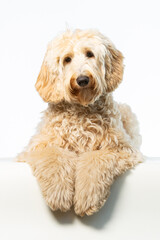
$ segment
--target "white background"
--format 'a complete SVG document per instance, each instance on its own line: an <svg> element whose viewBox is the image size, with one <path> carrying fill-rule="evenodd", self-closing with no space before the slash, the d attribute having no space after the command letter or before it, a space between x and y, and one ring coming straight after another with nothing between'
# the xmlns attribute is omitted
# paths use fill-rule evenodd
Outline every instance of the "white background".
<svg viewBox="0 0 160 240"><path fill-rule="evenodd" d="M78 28L94 28L98 29L112 40L125 57L125 71L123 83L115 92L115 99L121 102L125 102L131 105L133 110L137 114L140 124L141 133L143 138L142 151L145 155L154 156L160 156L159 138L160 134L160 115L159 111L160 97L160 7L159 0L136 0L132 1L126 0L95 0L43 0L31 0L25 1L21 0L1 0L0 5L0 107L0 157L14 157L28 142L40 118L40 112L46 108L47 104L42 101L39 96L34 87L35 82L39 72L46 48L47 43L55 36L69 26L71 29Z"/></svg>

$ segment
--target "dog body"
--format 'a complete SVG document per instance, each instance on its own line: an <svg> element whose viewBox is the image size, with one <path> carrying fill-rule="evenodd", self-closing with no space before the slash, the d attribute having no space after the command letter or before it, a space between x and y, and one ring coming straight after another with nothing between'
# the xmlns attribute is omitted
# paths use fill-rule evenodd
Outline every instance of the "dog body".
<svg viewBox="0 0 160 240"><path fill-rule="evenodd" d="M108 96L101 96L94 104L87 107L82 106L77 104L72 104L64 102L57 104L49 104L48 109L44 113L43 119L38 128L37 134L32 138L28 147L28 151L33 151L39 149L43 146L43 147L56 145L57 146L79 154L83 153L87 151L93 151L103 149L109 149L127 146L131 148L135 147L139 149L141 138L138 132L138 127L135 115L133 114L128 106L124 104L118 105L113 99L111 94L108 94ZM45 141L42 141L44 137Z"/></svg>
<svg viewBox="0 0 160 240"><path fill-rule="evenodd" d="M119 104L114 101L112 96L112 92L119 84L122 80L123 72L123 56L114 46L109 39L96 31L91 30L87 31L77 30L73 32L68 31L50 42L36 83L36 88L40 95L48 104L48 108L44 113L43 118L38 127L37 132L33 137L23 153L18 156L20 160L26 160L31 166L35 175L39 182L43 194L49 206L54 210L59 209L63 211L69 210L74 203L75 212L82 216L85 214L90 215L97 211L105 202L109 194L110 186L116 177L134 166L143 159L139 149L141 142L136 117L128 106L124 104Z"/></svg>

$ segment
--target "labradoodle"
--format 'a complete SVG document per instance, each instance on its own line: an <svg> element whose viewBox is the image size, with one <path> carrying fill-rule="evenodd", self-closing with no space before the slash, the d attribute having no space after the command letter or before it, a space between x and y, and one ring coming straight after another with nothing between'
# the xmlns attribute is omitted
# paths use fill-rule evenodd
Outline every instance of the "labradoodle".
<svg viewBox="0 0 160 240"><path fill-rule="evenodd" d="M119 104L113 100L112 93L122 81L123 73L123 57L120 51L116 49L112 42L96 30L78 30L73 31L68 30L51 41L48 45L47 49L35 87L44 101L48 103L48 107L43 116L36 133L31 139L28 145L22 153L18 155L19 161L25 161L29 163L37 179L46 202L53 211L60 209L62 211L68 211L73 204L75 213L81 216L93 214L103 206L109 195L111 185L115 178L134 166L143 159L142 155L139 150L141 142L136 116L126 104Z"/></svg>

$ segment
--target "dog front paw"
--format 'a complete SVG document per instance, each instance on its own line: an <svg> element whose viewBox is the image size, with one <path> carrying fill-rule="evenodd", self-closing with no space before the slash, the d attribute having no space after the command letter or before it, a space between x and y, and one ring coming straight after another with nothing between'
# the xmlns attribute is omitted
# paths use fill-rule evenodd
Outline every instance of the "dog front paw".
<svg viewBox="0 0 160 240"><path fill-rule="evenodd" d="M44 150L40 152L31 153L31 157L32 159L28 162L32 168L34 174L37 179L44 197L48 206L54 211L58 210L58 209L64 212L68 211L71 207L73 203L74 189L74 165L75 167L73 155L72 157L70 153L65 154L65 151L59 150L53 149L55 150Z"/></svg>
<svg viewBox="0 0 160 240"><path fill-rule="evenodd" d="M113 167L111 162L108 169L108 164L106 160L106 156L97 151L97 152L86 153L81 156L77 163L76 171L75 186L74 206L75 212L78 215L82 216L87 215L91 215L96 212L103 206L109 195L110 191L110 186L113 182L113 178L112 171L109 169Z"/></svg>
<svg viewBox="0 0 160 240"><path fill-rule="evenodd" d="M64 182L61 178L58 173L54 173L54 176L52 176L52 180L51 184L47 179L40 180L40 185L42 192L47 204L52 210L53 211L60 210L63 212L69 211L73 203L74 190L73 189L73 182L71 178L70 179L66 179L65 177Z"/></svg>
<svg viewBox="0 0 160 240"><path fill-rule="evenodd" d="M76 214L82 217L86 214L88 216L93 214L97 212L105 203L109 195L109 191L108 190L104 196L98 196L98 192L96 191L97 192L88 193L88 189L86 187L85 191L83 188L83 193L81 190L80 194L76 194L74 198L74 209Z"/></svg>

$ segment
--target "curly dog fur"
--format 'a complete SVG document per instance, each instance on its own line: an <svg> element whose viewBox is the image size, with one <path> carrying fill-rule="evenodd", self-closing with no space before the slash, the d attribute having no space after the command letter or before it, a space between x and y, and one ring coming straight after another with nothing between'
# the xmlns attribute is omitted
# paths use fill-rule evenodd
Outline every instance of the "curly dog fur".
<svg viewBox="0 0 160 240"><path fill-rule="evenodd" d="M142 154L138 151L142 140L139 134L138 123L135 114L133 114L129 106L117 103L113 100L112 93L122 81L123 73L123 57L120 51L118 51L110 40L97 31L93 30L78 30L72 31L68 30L56 38L49 43L39 75L35 87L44 101L48 102L48 109L44 112L42 120L38 127L37 132L30 141L24 152L18 155L19 161L27 161L32 168L41 188L44 197L47 203L52 210L68 211L74 204L75 213L81 216L86 214L90 215L99 210L104 204L109 195L111 185L115 178L142 161Z"/></svg>

